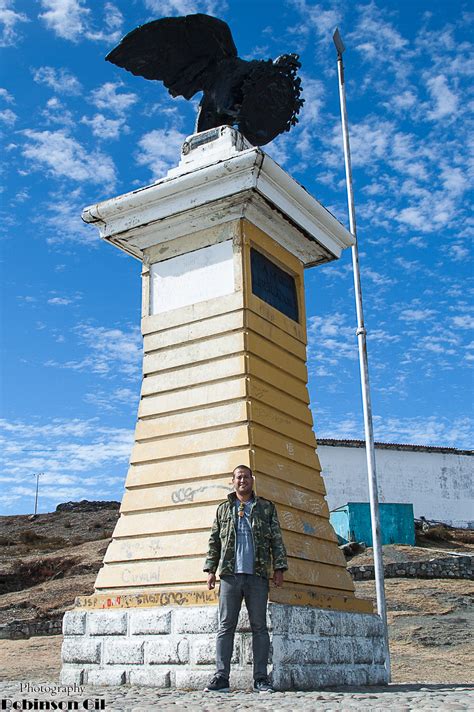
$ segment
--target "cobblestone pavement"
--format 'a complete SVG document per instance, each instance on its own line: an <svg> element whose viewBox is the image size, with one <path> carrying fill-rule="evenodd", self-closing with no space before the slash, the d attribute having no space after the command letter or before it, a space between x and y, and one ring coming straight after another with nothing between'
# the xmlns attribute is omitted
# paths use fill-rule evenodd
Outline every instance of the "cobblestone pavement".
<svg viewBox="0 0 474 712"><path fill-rule="evenodd" d="M296 710L326 712L331 710L339 712L358 710L389 710L393 712L416 710L448 711L453 710L474 710L474 686L449 684L392 684L387 687L370 687L339 688L309 692L289 692L269 694L259 694L247 691L232 691L228 693L216 693L164 691L149 687L124 686L118 687L97 687L83 686L74 690L61 686L56 683L24 682L0 682L0 709L43 710L49 707L39 704L43 699L54 703L48 708L63 710L73 709L104 710L108 712L148 712L153 709L162 712L176 712L183 710L200 712L228 710ZM78 701L77 706L68 703Z"/></svg>

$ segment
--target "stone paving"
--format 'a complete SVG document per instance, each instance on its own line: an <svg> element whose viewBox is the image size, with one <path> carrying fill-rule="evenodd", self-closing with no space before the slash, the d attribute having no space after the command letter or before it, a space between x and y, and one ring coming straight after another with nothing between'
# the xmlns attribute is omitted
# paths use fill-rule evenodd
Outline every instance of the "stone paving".
<svg viewBox="0 0 474 712"><path fill-rule="evenodd" d="M182 692L157 690L151 687L124 686L110 687L73 686L69 689L54 682L15 682L0 682L0 709L44 710L49 709L104 710L108 712L148 712L153 709L162 712L177 712L181 710L200 712L228 710L234 712L241 710L287 710L308 712L315 709L319 712L365 710L370 707L370 712L385 710L392 712L427 710L433 711L474 710L474 685L438 684L392 684L386 687L371 687L335 688L309 692L280 692L272 694L262 694L237 690L225 693ZM50 700L51 706L41 705L42 700Z"/></svg>

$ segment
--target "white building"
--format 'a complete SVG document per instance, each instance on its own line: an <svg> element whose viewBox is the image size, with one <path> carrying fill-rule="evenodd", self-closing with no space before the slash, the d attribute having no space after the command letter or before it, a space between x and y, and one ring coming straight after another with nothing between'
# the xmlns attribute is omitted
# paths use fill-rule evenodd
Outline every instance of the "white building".
<svg viewBox="0 0 474 712"><path fill-rule="evenodd" d="M413 503L415 519L423 516L429 520L435 520L459 527L474 528L474 451L440 447L376 443L376 463L380 502ZM318 450L327 492L327 501L331 511L349 502L368 502L367 466L364 441L348 440L318 439Z"/></svg>

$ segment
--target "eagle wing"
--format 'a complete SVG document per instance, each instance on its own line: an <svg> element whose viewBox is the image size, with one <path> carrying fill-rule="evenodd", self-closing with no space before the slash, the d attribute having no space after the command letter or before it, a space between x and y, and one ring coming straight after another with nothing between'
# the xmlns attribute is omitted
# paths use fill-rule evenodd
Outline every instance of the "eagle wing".
<svg viewBox="0 0 474 712"><path fill-rule="evenodd" d="M182 17L165 18L153 21L138 27L125 36L117 46L106 56L106 60L144 78L162 81L172 96L182 96L188 100L197 92L206 88L212 80L215 63L225 58L237 56L237 51L228 25L219 19L203 14L195 14Z"/></svg>

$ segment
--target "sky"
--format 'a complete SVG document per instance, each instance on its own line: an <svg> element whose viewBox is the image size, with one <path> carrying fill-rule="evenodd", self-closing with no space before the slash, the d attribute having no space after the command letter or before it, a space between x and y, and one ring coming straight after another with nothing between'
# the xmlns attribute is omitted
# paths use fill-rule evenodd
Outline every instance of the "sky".
<svg viewBox="0 0 474 712"><path fill-rule="evenodd" d="M83 207L154 182L177 164L183 138L192 133L199 94L191 101L171 98L162 84L133 76L103 60L127 31L158 17L204 12L215 15L229 23L240 57L269 59L288 52L300 53L304 104L297 127L265 147L265 151L347 226L347 207L333 30L338 25L345 44L346 85L375 435L377 441L472 448L472 365L474 360L470 188L472 169L472 57L469 43L474 15L464 0L337 1L283 0L0 0L0 129L3 144L0 235L2 299L1 345L0 514L31 513L34 503L36 476L40 472L39 512L52 511L59 502L82 499L121 499L134 432L141 378L140 263L99 239L98 230L81 222ZM306 271L309 386L316 433L319 438L364 438L350 250L337 261Z"/></svg>

